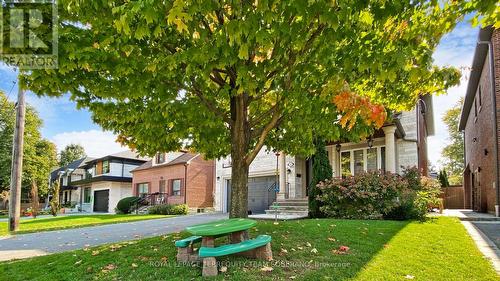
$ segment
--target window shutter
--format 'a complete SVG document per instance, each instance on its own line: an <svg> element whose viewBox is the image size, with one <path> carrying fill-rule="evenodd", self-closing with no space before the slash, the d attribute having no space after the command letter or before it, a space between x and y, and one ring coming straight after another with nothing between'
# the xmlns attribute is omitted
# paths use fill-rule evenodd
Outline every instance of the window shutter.
<svg viewBox="0 0 500 281"><path fill-rule="evenodd" d="M184 184L184 180L182 179L180 179L180 195L183 196L185 195Z"/></svg>

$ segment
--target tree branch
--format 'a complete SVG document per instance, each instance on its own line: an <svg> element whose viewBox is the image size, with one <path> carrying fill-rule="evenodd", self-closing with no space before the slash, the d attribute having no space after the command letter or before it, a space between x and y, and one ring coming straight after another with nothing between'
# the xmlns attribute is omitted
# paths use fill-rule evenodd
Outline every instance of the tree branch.
<svg viewBox="0 0 500 281"><path fill-rule="evenodd" d="M233 120L215 104L211 101L206 98L201 91L195 86L195 82L193 81L192 80L193 85L191 86L192 90L195 94L202 102L208 109L221 118L230 125L234 124L233 123Z"/></svg>
<svg viewBox="0 0 500 281"><path fill-rule="evenodd" d="M245 157L245 161L247 165L250 165L257 155L263 146L266 138L270 131L277 126L277 125L280 121L281 117L277 110L276 110L271 119L269 123L263 128L256 145L254 147L252 151Z"/></svg>

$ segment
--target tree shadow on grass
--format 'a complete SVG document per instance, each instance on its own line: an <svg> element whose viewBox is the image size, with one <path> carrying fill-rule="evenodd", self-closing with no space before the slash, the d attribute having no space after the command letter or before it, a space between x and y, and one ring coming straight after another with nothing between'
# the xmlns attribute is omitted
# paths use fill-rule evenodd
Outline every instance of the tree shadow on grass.
<svg viewBox="0 0 500 281"><path fill-rule="evenodd" d="M357 220L318 219L308 219L295 221L281 222L277 225L269 221L262 221L250 231L250 236L254 237L260 234L267 234L272 236L272 247L274 258L272 262L266 264L262 263L256 263L247 268L240 266L240 262L244 264L246 259L234 256L222 258L220 262L235 265L231 272L231 277L235 279L258 280L262 278L267 279L261 269L266 266L272 267L272 276L279 276L284 279L295 278L299 280L318 280L323 279L327 276L335 280L345 280L355 277L388 243L400 231L408 225L410 221ZM350 249L345 253L338 250L342 246L346 246ZM253 270L254 274L247 274Z"/></svg>

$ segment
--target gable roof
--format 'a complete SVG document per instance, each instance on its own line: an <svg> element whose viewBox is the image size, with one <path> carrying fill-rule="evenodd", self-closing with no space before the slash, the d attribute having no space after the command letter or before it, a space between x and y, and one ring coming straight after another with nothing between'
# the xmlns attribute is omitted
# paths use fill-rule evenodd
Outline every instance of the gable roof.
<svg viewBox="0 0 500 281"><path fill-rule="evenodd" d="M92 160L94 160L94 158L90 157L85 157L80 159L79 159L72 162L62 167L60 167L54 170L50 173L50 177L51 181L54 181L57 177L59 172L63 172L67 170L74 170L82 166L86 163Z"/></svg>
<svg viewBox="0 0 500 281"><path fill-rule="evenodd" d="M141 164L151 159L146 157L140 156L138 153L128 150L124 151L123 151L98 158L92 159L91 161L85 162L86 166L89 166L96 163L96 162L113 159L116 159L128 161L138 164Z"/></svg>
<svg viewBox="0 0 500 281"><path fill-rule="evenodd" d="M488 54L488 45L484 44L477 44L476 46L472 64L472 67L467 88L466 92L463 106L461 112L459 124L459 130L463 131L466 125L468 117L470 113L481 76L487 54ZM490 41L493 31L493 27L489 26L481 29L478 36L478 41Z"/></svg>
<svg viewBox="0 0 500 281"><path fill-rule="evenodd" d="M154 165L153 164L153 160L150 160L140 166L136 168L131 171L132 172L149 169L152 168L170 166L180 164L185 164L199 156L200 154L198 153L182 152L182 154L176 158L168 162L160 164ZM174 152L172 153L176 153L178 152Z"/></svg>

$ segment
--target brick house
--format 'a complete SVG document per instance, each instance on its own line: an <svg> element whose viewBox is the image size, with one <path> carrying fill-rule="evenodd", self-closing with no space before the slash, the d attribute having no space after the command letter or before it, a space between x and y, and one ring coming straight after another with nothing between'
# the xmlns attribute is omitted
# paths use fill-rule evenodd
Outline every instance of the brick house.
<svg viewBox="0 0 500 281"><path fill-rule="evenodd" d="M193 209L212 208L213 202L214 161L205 160L201 154L179 151L181 152L159 153L151 160L138 167L132 171L133 177L133 195L143 197L153 195L155 196L155 200L162 204L187 204L189 208Z"/></svg>
<svg viewBox="0 0 500 281"><path fill-rule="evenodd" d="M464 188L465 207L476 211L494 213L499 217L499 205L500 195L498 187L499 177L499 153L498 149L500 137L499 129L500 111L500 30L495 30L491 27L480 29L478 41L473 59L471 72L459 123L459 128L464 134L465 155Z"/></svg>

